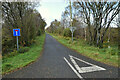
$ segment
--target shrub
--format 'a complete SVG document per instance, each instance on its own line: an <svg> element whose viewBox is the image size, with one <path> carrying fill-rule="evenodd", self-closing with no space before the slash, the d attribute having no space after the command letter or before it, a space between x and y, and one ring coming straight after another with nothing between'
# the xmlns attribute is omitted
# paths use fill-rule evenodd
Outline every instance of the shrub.
<svg viewBox="0 0 120 80"><path fill-rule="evenodd" d="M97 57L99 56L99 53L94 53L94 56Z"/></svg>
<svg viewBox="0 0 120 80"><path fill-rule="evenodd" d="M73 41L72 43L73 45L77 44L77 41Z"/></svg>
<svg viewBox="0 0 120 80"><path fill-rule="evenodd" d="M70 38L69 37L65 37L66 40L70 40Z"/></svg>
<svg viewBox="0 0 120 80"><path fill-rule="evenodd" d="M29 51L29 47L23 47L19 49L18 53L23 53Z"/></svg>
<svg viewBox="0 0 120 80"><path fill-rule="evenodd" d="M72 42L71 38L69 41L68 39L68 43L71 44Z"/></svg>
<svg viewBox="0 0 120 80"><path fill-rule="evenodd" d="M57 29L57 33L60 35L63 35L63 27L61 27Z"/></svg>
<svg viewBox="0 0 120 80"><path fill-rule="evenodd" d="M10 56L15 56L17 54L17 50L15 50L8 55Z"/></svg>
<svg viewBox="0 0 120 80"><path fill-rule="evenodd" d="M40 36L41 35L41 31L39 30L38 29L37 36Z"/></svg>
<svg viewBox="0 0 120 80"><path fill-rule="evenodd" d="M67 29L64 29L63 34L63 36L67 37L71 37L71 32L69 28L65 28Z"/></svg>
<svg viewBox="0 0 120 80"><path fill-rule="evenodd" d="M36 43L36 40L34 39L33 38L30 42L30 44L32 44Z"/></svg>
<svg viewBox="0 0 120 80"><path fill-rule="evenodd" d="M2 42L2 50L3 56L8 53L13 52L14 44L13 45L14 40L8 38L4 39L3 37Z"/></svg>
<svg viewBox="0 0 120 80"><path fill-rule="evenodd" d="M8 69L8 70L13 67L12 64L8 63L6 63L2 69L3 71L4 69L4 71Z"/></svg>
<svg viewBox="0 0 120 80"><path fill-rule="evenodd" d="M7 57L11 57L17 55L17 50L13 50L13 52L8 53L3 56L3 59Z"/></svg>
<svg viewBox="0 0 120 80"><path fill-rule="evenodd" d="M106 53L110 55L117 55L118 51L112 48L108 48Z"/></svg>

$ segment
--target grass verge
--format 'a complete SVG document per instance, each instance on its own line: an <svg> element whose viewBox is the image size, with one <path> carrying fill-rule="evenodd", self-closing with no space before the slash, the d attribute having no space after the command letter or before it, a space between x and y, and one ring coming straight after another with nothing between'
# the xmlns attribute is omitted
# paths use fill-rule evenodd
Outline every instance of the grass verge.
<svg viewBox="0 0 120 80"><path fill-rule="evenodd" d="M59 35L53 34L49 34L51 35L58 41L69 48L74 50L82 55L83 55L97 61L107 64L113 66L118 67L118 47L116 46L111 46L111 48L110 49L106 48L99 49L98 47L88 45L85 41L81 39L80 41L80 39L76 39L72 42L70 37L64 37Z"/></svg>
<svg viewBox="0 0 120 80"><path fill-rule="evenodd" d="M19 54L14 56L8 57L3 58L2 65L2 73L3 75L7 73L21 68L22 67L26 66L31 63L37 60L37 57L38 59L43 49L43 47L45 39L45 34L42 35L37 37L36 38L36 42L32 45L30 46L30 50L24 53L16 53Z"/></svg>

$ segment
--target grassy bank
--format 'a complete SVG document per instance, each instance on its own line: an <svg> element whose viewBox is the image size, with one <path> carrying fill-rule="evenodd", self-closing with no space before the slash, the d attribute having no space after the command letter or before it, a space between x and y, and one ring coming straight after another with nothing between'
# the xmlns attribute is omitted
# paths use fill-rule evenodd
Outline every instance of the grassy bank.
<svg viewBox="0 0 120 80"><path fill-rule="evenodd" d="M118 47L116 46L111 46L111 48L110 49L106 48L99 49L98 47L88 45L87 42L83 41L85 40L79 39L74 39L74 41L72 42L70 37L64 37L59 35L51 34L49 35L51 35L61 43L69 48L73 49L74 50L83 55L95 60L106 64L118 67Z"/></svg>
<svg viewBox="0 0 120 80"><path fill-rule="evenodd" d="M28 51L24 53L17 53L17 55L8 57L4 57L2 63L2 74L4 74L17 69L25 66L31 63L32 62L33 62L38 58L39 58L40 55L43 49L44 42L45 38L45 34L37 37L36 38L35 43L32 45L30 47L29 51Z"/></svg>

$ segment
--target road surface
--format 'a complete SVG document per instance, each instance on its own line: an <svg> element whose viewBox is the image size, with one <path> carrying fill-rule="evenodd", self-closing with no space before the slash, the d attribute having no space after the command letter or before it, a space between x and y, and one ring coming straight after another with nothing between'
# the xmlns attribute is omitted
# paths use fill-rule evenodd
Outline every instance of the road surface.
<svg viewBox="0 0 120 80"><path fill-rule="evenodd" d="M44 50L41 56L37 61L30 65L22 69L9 74L3 76L3 78L83 78L81 79L90 78L117 78L118 76L118 68L117 68L103 64L88 58L81 55L65 47L58 42L51 36L47 34L46 33L46 38L44 48Z"/></svg>

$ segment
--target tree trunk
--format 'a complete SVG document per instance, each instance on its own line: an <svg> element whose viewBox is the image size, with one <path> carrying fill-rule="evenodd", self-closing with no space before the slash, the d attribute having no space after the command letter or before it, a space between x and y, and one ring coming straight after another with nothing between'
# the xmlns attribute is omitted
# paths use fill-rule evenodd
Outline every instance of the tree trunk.
<svg viewBox="0 0 120 80"><path fill-rule="evenodd" d="M86 40L86 28L84 28L85 34L85 42Z"/></svg>
<svg viewBox="0 0 120 80"><path fill-rule="evenodd" d="M92 45L92 34L90 28L90 24L88 24L89 36L90 41L90 45Z"/></svg>
<svg viewBox="0 0 120 80"><path fill-rule="evenodd" d="M94 32L94 37L93 42L95 46L96 44L96 39L97 41L96 37L97 35L97 31L95 27Z"/></svg>

